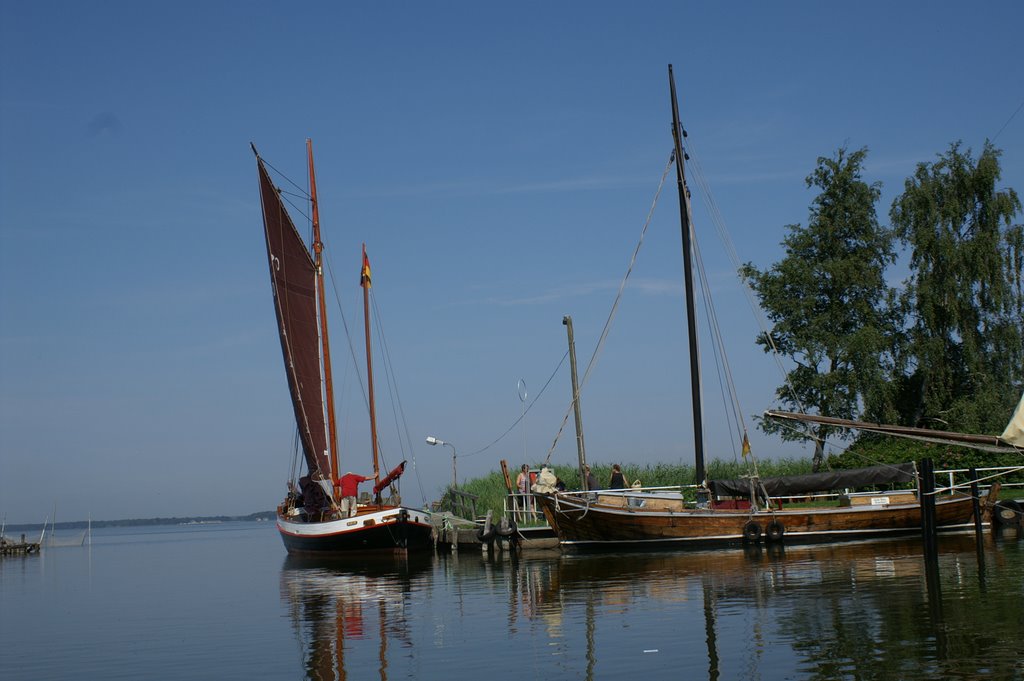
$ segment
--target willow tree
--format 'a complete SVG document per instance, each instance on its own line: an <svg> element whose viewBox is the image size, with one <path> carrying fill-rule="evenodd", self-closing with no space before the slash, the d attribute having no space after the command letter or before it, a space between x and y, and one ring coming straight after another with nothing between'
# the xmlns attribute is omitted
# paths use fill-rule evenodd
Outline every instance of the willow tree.
<svg viewBox="0 0 1024 681"><path fill-rule="evenodd" d="M1024 255L1024 229L1013 221L1022 208L1014 189L996 189L1001 176L998 151L987 141L977 161L956 142L933 163L919 163L913 176L906 180L903 194L894 200L890 214L897 236L908 246L910 273L903 300L910 313L909 342L900 379L902 415L908 424L976 432L996 432L1002 429L1021 393L1024 376L1024 296L1022 292L1022 259Z"/></svg>
<svg viewBox="0 0 1024 681"><path fill-rule="evenodd" d="M861 176L867 148L849 152L844 146L832 158L820 157L812 174L806 178L807 186L821 190L810 206L807 226L796 224L786 226L785 256L764 272L747 262L740 272L752 286L773 326L770 337L762 333L756 341L768 351L775 349L795 364L775 394L788 408L842 418L857 418L866 402L876 399L891 368L891 349L896 328L892 311L894 295L884 279L885 268L894 260L892 232L878 223L875 206L880 196L880 183L868 184ZM823 445L831 430L826 426L817 426L812 436L815 442L814 469L819 470L823 461ZM770 419L760 423L765 432L776 432L786 439L802 439L807 435L791 431Z"/></svg>

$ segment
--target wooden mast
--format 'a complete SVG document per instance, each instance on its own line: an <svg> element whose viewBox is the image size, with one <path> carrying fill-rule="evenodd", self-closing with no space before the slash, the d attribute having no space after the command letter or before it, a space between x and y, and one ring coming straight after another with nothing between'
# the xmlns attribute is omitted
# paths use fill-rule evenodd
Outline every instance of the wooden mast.
<svg viewBox="0 0 1024 681"><path fill-rule="evenodd" d="M697 486L704 485L705 479L701 394L701 382L696 325L696 314L693 282L691 217L689 191L686 185L684 163L686 156L682 149L681 139L686 135L680 124L672 64L668 68L673 123L672 127L679 199L686 301L694 433L696 481Z"/></svg>
<svg viewBox="0 0 1024 681"><path fill-rule="evenodd" d="M367 379L373 462L374 477L379 480L379 450L376 423L371 341L369 302L369 290L371 286L371 273L364 242L362 246L362 267L360 284L363 289L366 358L367 362Z"/></svg>
<svg viewBox="0 0 1024 681"><path fill-rule="evenodd" d="M581 488L586 491L590 491L587 483L585 446L581 412L574 338L573 325L571 316L565 315L562 320L567 329L567 334L569 349L574 414L576 427L579 468L581 479Z"/></svg>
<svg viewBox="0 0 1024 681"><path fill-rule="evenodd" d="M328 435L328 442L334 501L340 501L340 490L338 486L339 473L332 373L331 366L322 261L323 246L320 233L317 195L311 138L306 140L312 211L313 247L315 263L317 295L319 310L321 347L323 363Z"/></svg>

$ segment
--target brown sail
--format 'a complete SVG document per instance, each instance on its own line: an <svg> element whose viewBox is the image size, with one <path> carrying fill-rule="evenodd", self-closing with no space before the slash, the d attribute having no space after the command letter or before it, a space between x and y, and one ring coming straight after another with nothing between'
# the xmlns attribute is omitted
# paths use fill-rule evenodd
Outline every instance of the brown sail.
<svg viewBox="0 0 1024 681"><path fill-rule="evenodd" d="M327 451L315 283L316 268L306 245L293 223L262 161L258 158L260 185L268 260L283 355L296 421L310 478L330 480L331 474Z"/></svg>

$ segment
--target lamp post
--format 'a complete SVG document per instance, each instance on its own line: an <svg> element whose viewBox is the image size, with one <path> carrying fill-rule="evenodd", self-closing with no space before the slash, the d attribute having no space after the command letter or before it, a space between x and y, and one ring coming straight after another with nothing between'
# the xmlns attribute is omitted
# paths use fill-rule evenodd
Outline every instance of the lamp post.
<svg viewBox="0 0 1024 681"><path fill-rule="evenodd" d="M442 445L451 447L453 454L452 453L453 475L453 481L452 488L457 489L456 457L456 449L451 443L441 440L433 436L428 436L425 441L431 445Z"/></svg>

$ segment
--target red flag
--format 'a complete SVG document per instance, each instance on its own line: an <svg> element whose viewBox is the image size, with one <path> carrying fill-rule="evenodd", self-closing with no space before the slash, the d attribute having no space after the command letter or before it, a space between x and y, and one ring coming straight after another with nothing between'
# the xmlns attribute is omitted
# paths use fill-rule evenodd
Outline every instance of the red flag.
<svg viewBox="0 0 1024 681"><path fill-rule="evenodd" d="M364 244L363 249L363 263L361 273L361 277L360 286L367 288L371 288L371 275L370 266Z"/></svg>

